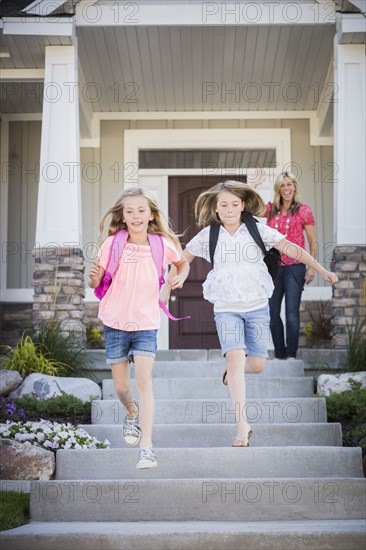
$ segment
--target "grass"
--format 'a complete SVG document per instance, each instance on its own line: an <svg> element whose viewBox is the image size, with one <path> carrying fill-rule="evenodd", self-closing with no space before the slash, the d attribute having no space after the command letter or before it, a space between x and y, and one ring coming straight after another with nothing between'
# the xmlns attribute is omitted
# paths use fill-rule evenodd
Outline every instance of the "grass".
<svg viewBox="0 0 366 550"><path fill-rule="evenodd" d="M0 531L12 529L28 523L29 519L29 507L30 495L28 494L12 492L0 492Z"/></svg>

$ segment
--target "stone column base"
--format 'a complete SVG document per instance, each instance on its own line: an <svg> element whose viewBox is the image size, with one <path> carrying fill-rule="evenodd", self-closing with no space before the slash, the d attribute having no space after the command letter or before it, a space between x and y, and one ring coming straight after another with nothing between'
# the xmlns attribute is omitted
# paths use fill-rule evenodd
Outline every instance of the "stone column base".
<svg viewBox="0 0 366 550"><path fill-rule="evenodd" d="M65 333L73 334L77 340L85 344L84 301L85 292L84 277L84 264L82 250L74 247L42 247L32 250L35 258L35 268L33 278L34 293L33 314L34 329L39 329L41 322L55 320L60 322Z"/></svg>
<svg viewBox="0 0 366 550"><path fill-rule="evenodd" d="M335 272L339 278L339 282L333 286L332 311L332 325L333 345L336 347L347 347L348 343L348 326L352 325L358 317L366 314L366 246L355 246L336 246L334 250L331 265L331 270Z"/></svg>

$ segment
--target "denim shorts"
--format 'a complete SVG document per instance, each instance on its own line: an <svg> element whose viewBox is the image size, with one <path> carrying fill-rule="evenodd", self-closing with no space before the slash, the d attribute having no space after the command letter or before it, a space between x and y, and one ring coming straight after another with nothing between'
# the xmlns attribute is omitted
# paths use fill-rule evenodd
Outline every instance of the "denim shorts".
<svg viewBox="0 0 366 550"><path fill-rule="evenodd" d="M125 331L116 329L103 325L105 338L106 358L106 362L109 364L121 363L126 361L134 355L156 357L157 347L157 330Z"/></svg>
<svg viewBox="0 0 366 550"><path fill-rule="evenodd" d="M253 311L240 313L232 312L219 312L215 313L215 321L223 357L229 351L240 349L244 349L247 355L266 358L268 357L268 347L270 335L269 325L270 320L268 303L267 305L259 309Z"/></svg>

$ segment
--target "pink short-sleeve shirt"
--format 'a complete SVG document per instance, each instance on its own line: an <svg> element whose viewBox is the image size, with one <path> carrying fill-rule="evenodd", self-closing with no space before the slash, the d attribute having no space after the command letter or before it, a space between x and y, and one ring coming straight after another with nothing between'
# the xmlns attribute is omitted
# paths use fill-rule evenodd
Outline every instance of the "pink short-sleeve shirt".
<svg viewBox="0 0 366 550"><path fill-rule="evenodd" d="M269 215L273 203L269 202L266 207L267 225L276 229L285 236L286 239L297 244L305 249L304 225L315 225L314 217L311 208L305 204L301 204L299 209L294 216L289 213L285 215L277 214L269 221ZM299 264L301 262L286 255L282 254L281 259L285 265Z"/></svg>
<svg viewBox="0 0 366 550"><path fill-rule="evenodd" d="M104 324L112 328L128 331L159 329L160 325L159 290L159 286L157 270L151 252L150 245L138 245L131 243L126 243L118 266L109 289L100 303L98 316ZM163 238L164 246L164 258L163 263L165 269L169 264L179 261L180 253L170 240ZM98 253L101 266L106 270L113 236L104 241Z"/></svg>

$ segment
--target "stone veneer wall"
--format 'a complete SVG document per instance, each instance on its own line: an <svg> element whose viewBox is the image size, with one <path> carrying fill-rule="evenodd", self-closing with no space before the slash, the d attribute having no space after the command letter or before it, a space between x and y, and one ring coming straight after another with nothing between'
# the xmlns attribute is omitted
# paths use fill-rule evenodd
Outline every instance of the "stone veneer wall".
<svg viewBox="0 0 366 550"><path fill-rule="evenodd" d="M33 303L15 303L5 302L0 304L0 344L14 346L17 342L22 334L26 330L32 330L33 326L33 320L32 316L33 312ZM0 352L4 353L5 349L1 349Z"/></svg>
<svg viewBox="0 0 366 550"><path fill-rule="evenodd" d="M33 254L35 258L35 268L33 276L34 293L33 312L33 320L35 328L39 327L41 321L55 319L61 321L64 332L73 333L78 340L85 342L84 303L85 290L84 285L84 261L81 249L72 247L51 247L34 249Z"/></svg>
<svg viewBox="0 0 366 550"><path fill-rule="evenodd" d="M347 336L347 325L351 325L358 316L365 315L366 311L366 246L337 246L334 250L331 266L331 269L337 274L339 281L333 288L332 311L333 341L335 347L346 347L348 339Z"/></svg>

